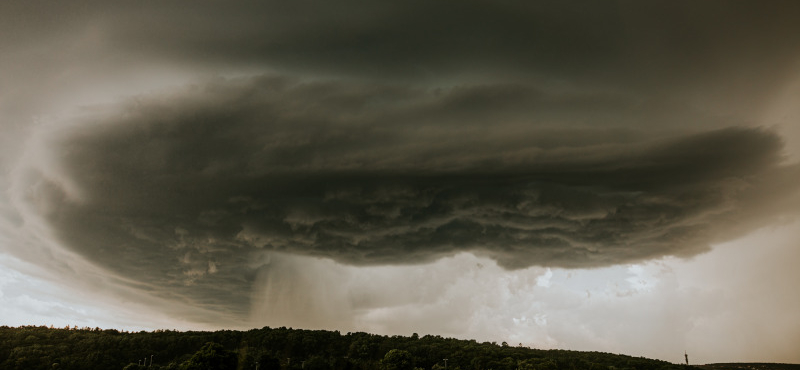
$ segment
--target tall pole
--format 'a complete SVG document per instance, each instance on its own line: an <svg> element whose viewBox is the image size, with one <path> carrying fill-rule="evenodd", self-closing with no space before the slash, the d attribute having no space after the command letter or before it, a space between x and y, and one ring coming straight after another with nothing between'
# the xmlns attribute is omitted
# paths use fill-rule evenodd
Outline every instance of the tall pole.
<svg viewBox="0 0 800 370"><path fill-rule="evenodd" d="M447 370L447 363L448 359L444 358L446 359L443 359L443 360L445 364L445 370Z"/></svg>

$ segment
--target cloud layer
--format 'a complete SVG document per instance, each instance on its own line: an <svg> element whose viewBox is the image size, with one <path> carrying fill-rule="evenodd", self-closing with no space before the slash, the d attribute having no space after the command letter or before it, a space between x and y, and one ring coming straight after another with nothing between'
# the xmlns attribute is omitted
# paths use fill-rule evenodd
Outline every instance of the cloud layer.
<svg viewBox="0 0 800 370"><path fill-rule="evenodd" d="M533 266L592 268L674 256L689 257L708 250L711 243L724 241L769 223L797 207L798 168L781 164L781 140L771 131L749 128L731 128L700 132L675 131L666 135L629 127L610 129L575 128L569 117L559 117L559 124L540 123L548 113L547 102L569 101L576 111L607 97L554 96L525 85L479 85L432 91L402 86L295 80L278 76L212 81L173 91L130 99L123 104L96 108L41 136L48 153L20 174L17 188L31 190L19 197L52 228L59 242L90 261L166 294L186 295L206 308L232 309L236 315L246 315L249 288L262 265L257 258L264 250L327 258L347 265L417 264L464 252L491 258L507 270ZM58 174L48 174L46 168L58 168Z"/></svg>
<svg viewBox="0 0 800 370"><path fill-rule="evenodd" d="M795 217L798 209L797 63L800 59L799 1L708 1L408 2L397 4L357 1L228 4L208 1L111 4L97 1L50 2L0 1L0 189L0 267L16 273L0 274L0 295L14 324L53 317L125 326L244 327L259 324L370 330L393 334L410 327L442 334L578 348L651 353L668 360L684 337L713 338L695 346L715 349L716 356L774 351L777 359L791 359L797 341L792 284L756 281L762 270L793 283L790 263L795 253L789 240L755 268L747 265L774 244L764 232L737 245L739 237ZM621 289L628 277L665 281L651 293ZM674 274L661 271L660 263L681 264L702 261ZM180 320L161 319L131 301ZM644 278L625 265L642 262ZM717 286L735 293L717 300Z"/></svg>

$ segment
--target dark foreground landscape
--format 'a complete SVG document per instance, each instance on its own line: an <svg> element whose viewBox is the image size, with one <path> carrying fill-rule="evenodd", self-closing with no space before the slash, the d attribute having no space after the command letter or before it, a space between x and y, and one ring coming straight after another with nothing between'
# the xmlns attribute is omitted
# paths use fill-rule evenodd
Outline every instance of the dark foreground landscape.
<svg viewBox="0 0 800 370"><path fill-rule="evenodd" d="M113 329L25 327L1 326L0 331L0 370L25 369L120 369L245 369L274 370L546 370L667 370L671 369L701 370L663 361L608 353L534 349L506 343L480 343L473 340L460 340L435 336L384 336L358 332L343 334L337 331L305 330L286 328L265 328L246 331L186 332L158 330L151 332L121 332Z"/></svg>

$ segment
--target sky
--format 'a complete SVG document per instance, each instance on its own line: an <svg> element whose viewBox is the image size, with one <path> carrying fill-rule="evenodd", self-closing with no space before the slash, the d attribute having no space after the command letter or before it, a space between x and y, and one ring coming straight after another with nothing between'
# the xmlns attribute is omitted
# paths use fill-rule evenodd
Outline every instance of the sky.
<svg viewBox="0 0 800 370"><path fill-rule="evenodd" d="M409 335L413 332L534 347L611 352L681 362L685 350L691 362L800 362L800 247L800 4L795 1L538 1L274 2L55 2L11 0L0 3L0 315L0 325L72 325L133 330L287 327Z"/></svg>

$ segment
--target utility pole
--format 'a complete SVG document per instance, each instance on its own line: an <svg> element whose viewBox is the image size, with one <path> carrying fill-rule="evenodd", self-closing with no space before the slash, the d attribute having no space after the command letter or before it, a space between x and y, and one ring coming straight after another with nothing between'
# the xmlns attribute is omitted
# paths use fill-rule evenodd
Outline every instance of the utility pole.
<svg viewBox="0 0 800 370"><path fill-rule="evenodd" d="M448 359L446 358L444 359L443 359L445 366L445 370L447 370L447 363Z"/></svg>

